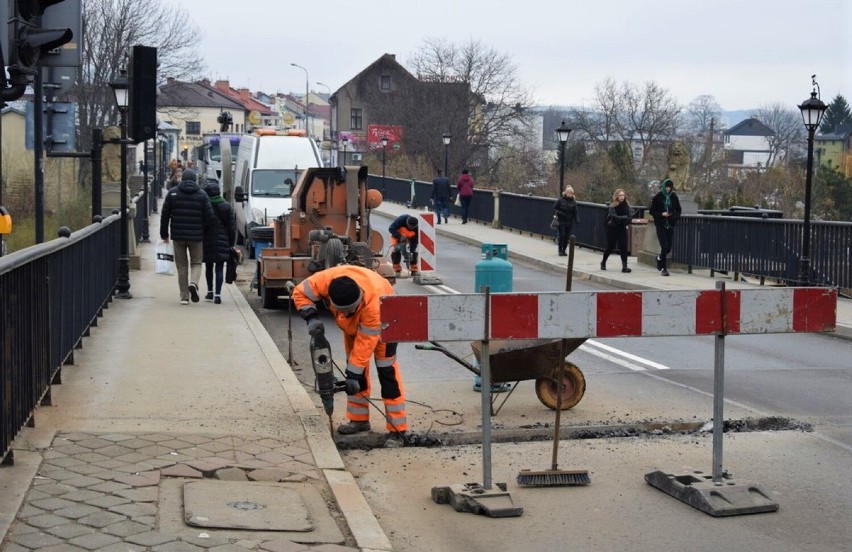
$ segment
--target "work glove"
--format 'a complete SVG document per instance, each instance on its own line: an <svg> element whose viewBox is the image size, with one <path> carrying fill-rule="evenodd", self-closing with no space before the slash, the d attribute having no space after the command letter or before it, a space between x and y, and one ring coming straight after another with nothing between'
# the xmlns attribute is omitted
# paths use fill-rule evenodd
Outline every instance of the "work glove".
<svg viewBox="0 0 852 552"><path fill-rule="evenodd" d="M345 370L346 382L346 391L348 395L354 395L367 388L365 375L361 374L357 374L349 370Z"/></svg>
<svg viewBox="0 0 852 552"><path fill-rule="evenodd" d="M313 337L318 335L324 335L324 326L322 322L316 316L307 321L308 333Z"/></svg>

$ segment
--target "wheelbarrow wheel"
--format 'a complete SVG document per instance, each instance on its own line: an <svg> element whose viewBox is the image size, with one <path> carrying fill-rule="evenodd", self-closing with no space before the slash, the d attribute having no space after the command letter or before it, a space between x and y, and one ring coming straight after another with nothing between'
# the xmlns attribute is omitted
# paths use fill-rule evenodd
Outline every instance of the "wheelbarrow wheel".
<svg viewBox="0 0 852 552"><path fill-rule="evenodd" d="M561 405L561 410L567 410L573 408L582 398L585 392L586 385L584 376L580 369L572 363L566 361L564 367L563 390ZM536 394L541 403L551 409L555 410L557 405L557 387L558 369L554 369L550 377L542 377L536 379Z"/></svg>

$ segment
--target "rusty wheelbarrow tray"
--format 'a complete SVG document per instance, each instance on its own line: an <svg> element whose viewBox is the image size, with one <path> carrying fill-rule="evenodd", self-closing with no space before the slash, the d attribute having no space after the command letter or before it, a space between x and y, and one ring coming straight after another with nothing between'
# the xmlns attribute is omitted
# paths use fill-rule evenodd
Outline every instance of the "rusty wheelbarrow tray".
<svg viewBox="0 0 852 552"><path fill-rule="evenodd" d="M562 339L550 339L546 340L489 340L490 351L489 358L492 384L515 383L527 380L535 380L536 394L541 403L555 411L557 403L557 386L560 357L562 353ZM562 358L564 363L563 388L561 410L567 410L579 403L585 392L586 385L583 373L576 365ZM415 345L417 349L438 351L457 362L476 375L480 376L481 352L481 341L472 341L470 345L476 359L476 364L472 364L436 342ZM572 352L585 342L585 338L566 339L566 355ZM495 415L515 390L516 384L511 389L494 411L494 396L492 396L492 409Z"/></svg>

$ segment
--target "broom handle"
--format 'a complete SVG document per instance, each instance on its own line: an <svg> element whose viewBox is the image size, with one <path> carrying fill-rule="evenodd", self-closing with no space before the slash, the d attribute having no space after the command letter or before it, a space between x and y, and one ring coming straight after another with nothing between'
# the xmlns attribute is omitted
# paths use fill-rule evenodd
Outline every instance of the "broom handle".
<svg viewBox="0 0 852 552"><path fill-rule="evenodd" d="M563 338L561 342L557 386L556 413L555 418L551 470L558 470L558 450L560 434L560 429L562 398L564 379L565 363L565 359L567 355L567 339ZM572 291L573 264L575 239L574 235L569 236L569 251L566 281L566 292Z"/></svg>

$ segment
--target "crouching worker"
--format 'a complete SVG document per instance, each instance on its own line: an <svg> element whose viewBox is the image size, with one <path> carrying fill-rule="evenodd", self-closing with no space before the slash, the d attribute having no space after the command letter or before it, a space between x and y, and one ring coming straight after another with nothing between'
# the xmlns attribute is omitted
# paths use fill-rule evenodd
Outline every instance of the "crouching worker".
<svg viewBox="0 0 852 552"><path fill-rule="evenodd" d="M389 231L391 236L391 260L397 277L401 276L401 261L407 245L410 256L409 269L412 276L419 272L418 256L417 249L419 244L418 221L416 217L406 214L402 214L392 221L389 227Z"/></svg>
<svg viewBox="0 0 852 552"><path fill-rule="evenodd" d="M403 384L396 358L397 343L386 343L381 340L380 296L394 294L394 289L388 281L373 270L353 265L341 265L321 271L304 280L294 288L291 297L302 318L307 322L310 335L325 331L315 304L322 300L343 332L346 366L347 389L353 388L352 384L356 382L360 391L356 394L347 396L347 416L349 423L339 426L337 432L346 435L370 430L370 405L368 401L371 391L369 368L371 357L375 359L385 411L386 429L390 432L385 447L404 447L404 435L408 428Z"/></svg>

